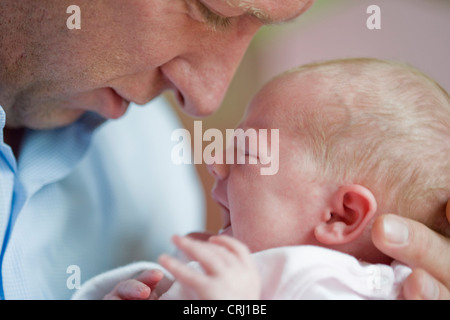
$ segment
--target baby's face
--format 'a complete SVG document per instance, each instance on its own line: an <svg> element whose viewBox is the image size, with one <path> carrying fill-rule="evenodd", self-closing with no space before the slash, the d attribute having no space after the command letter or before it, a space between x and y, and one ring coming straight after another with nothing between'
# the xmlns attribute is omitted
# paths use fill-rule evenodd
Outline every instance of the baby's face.
<svg viewBox="0 0 450 320"><path fill-rule="evenodd" d="M324 189L314 178L314 168L307 168L300 160L303 148L298 136L298 126L294 126L295 112L296 108L301 107L304 102L309 105L305 99L310 99L307 94L299 94L299 82L295 80L295 91L292 77L287 76L273 81L262 90L254 99L250 105L246 116L239 127L244 130L255 129L279 130L279 169L276 175L261 175L262 163L254 164L245 164L217 165L210 166L210 170L216 178L216 183L212 193L214 199L223 207L224 227L222 233L233 236L247 244L252 252L275 247L302 244L317 244L313 234L314 226L319 223L321 206L323 205ZM268 149L275 148L272 144L278 142L268 140ZM308 83L304 83L303 89L307 92ZM248 156L258 158L256 154Z"/></svg>

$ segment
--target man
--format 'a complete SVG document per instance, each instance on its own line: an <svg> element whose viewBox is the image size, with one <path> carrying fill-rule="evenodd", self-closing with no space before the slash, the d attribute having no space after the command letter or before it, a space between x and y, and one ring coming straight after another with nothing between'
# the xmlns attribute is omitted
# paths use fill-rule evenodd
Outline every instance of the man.
<svg viewBox="0 0 450 320"><path fill-rule="evenodd" d="M81 30L70 30L65 26L66 10L73 1L31 0L18 1L4 0L0 4L0 128L5 127L0 138L0 202L2 249L0 257L2 272L0 294L2 298L64 298L69 295L70 281L64 282L64 276L81 274L87 277L125 261L112 256L117 252L128 252L130 248L140 248L124 229L136 230L132 222L144 209L136 209L145 197L162 190L145 190L151 184L158 185L167 178L156 176L161 170L155 169L153 181L129 180L120 156L130 157L129 149L140 137L129 137L127 128L120 127L122 122L100 126L104 119L117 119L124 115L130 103L145 104L167 90L174 90L182 108L194 117L208 115L218 108L236 68L252 37L262 25L292 20L308 9L314 0L139 0L77 1L82 13ZM448 298L450 283L446 271L450 265L450 255L440 257L439 266L433 258L437 253L448 252L449 241L416 224L386 216L374 228L374 240L381 249L396 258L418 268L405 287L409 298ZM157 222L165 211L159 208L160 215L140 218L154 227L140 234L165 234L167 221ZM144 172L146 158L135 156L130 163ZM168 115L153 113L150 126L157 126ZM141 115L135 116L130 109L131 117L137 128L145 128ZM167 191L167 204L182 195ZM159 133L138 132L150 141ZM131 244L124 248L118 247L122 236ZM130 261L140 255L135 252L130 252ZM143 188L136 190L136 181L140 182ZM118 196L135 200L123 200ZM402 228L410 231L401 233Z"/></svg>

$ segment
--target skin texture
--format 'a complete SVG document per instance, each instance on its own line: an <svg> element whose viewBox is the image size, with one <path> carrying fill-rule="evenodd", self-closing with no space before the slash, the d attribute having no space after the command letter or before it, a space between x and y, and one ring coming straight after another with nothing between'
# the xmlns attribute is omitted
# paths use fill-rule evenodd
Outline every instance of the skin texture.
<svg viewBox="0 0 450 320"><path fill-rule="evenodd" d="M314 83L309 76L298 76L291 74L274 80L258 93L248 108L246 116L239 127L244 129L276 128L283 132L278 146L280 166L278 174L271 176L260 175L261 163L251 165L246 158L246 164L213 164L208 167L216 182L211 195L223 208L224 229L219 236L191 237L174 237L174 243L190 260L198 261L205 273L200 273L174 258L164 255L159 260L160 264L173 274L176 279L195 293L194 297L198 299L257 299L260 295L261 281L249 253L277 247L309 244L333 248L372 263L388 263L392 260L380 253L372 243L368 226L377 213L378 205L371 191L362 186L350 184L341 185L336 182L318 179L315 166L303 161L302 154L306 152L305 136L301 133L309 124L293 120L300 109L314 111L321 115L329 114L331 103L335 99L334 95L321 94L324 85L319 82ZM247 158L258 157L247 150ZM131 284L125 281L122 285L126 290ZM434 288L426 288L431 294Z"/></svg>
<svg viewBox="0 0 450 320"><path fill-rule="evenodd" d="M423 300L446 300L450 299L450 280L448 271L450 268L450 260L449 256L443 253L448 251L450 244L450 240L432 231L422 224L405 218L402 219L395 215L383 215L375 221L372 231L372 239L377 248L383 251L388 255L413 267L413 272L407 279L403 288L403 292L406 299ZM399 242L399 236L393 237L390 234L390 230L395 230L396 234L401 233L405 233L407 237L400 237L404 240ZM447 218L450 223L450 204L447 204Z"/></svg>
<svg viewBox="0 0 450 320"><path fill-rule="evenodd" d="M390 259L379 252L372 244L367 227L379 210L383 212L384 208L378 204L373 195L366 187L349 182L343 185L333 179L327 180L317 173L317 167L308 160L308 141L304 133L309 125L308 121L301 122L296 114L300 112L315 112L320 116L326 117L333 110L331 106L336 97L322 93L324 84L312 81L310 76L290 74L273 80L258 93L249 106L245 118L239 127L245 129L277 129L281 132L279 144L279 172L271 176L260 175L261 162L255 165L248 164L251 160L246 158L246 164L213 164L209 168L216 181L211 195L223 208L224 228L223 234L234 237L247 245L252 252L278 247L294 245L313 245L324 246L344 252L371 263L389 263ZM247 158L255 157L259 160L257 156L248 151ZM270 149L274 141L268 143Z"/></svg>
<svg viewBox="0 0 450 320"><path fill-rule="evenodd" d="M181 282L196 292L196 299L227 299L237 295L242 299L255 299L258 295L252 288L261 288L261 280L254 277L255 266L249 260L250 252L286 245L306 244L323 245L356 255L368 261L375 256L378 264L383 258L369 240L372 235L376 247L391 256L406 257L418 264L411 263L412 268L417 267L405 283L404 294L407 299L447 299L447 290L444 284L448 282L446 272L442 272L441 265L427 264L431 261L437 261L434 250L415 251L427 240L426 236L433 233L430 229L413 237L402 237L398 229L394 232L396 242L389 240L385 231L389 218L399 221L411 230L421 230L422 224L392 215L385 215L378 218L372 228L366 228L368 221L374 218L377 207L376 201L367 189L360 186L325 186L314 181L314 167L299 165L298 151L301 147L297 132L288 125L294 116L286 106L295 105L302 108L314 108L326 114L326 95L319 95L310 79L285 76L270 83L254 98L240 128L277 128L284 133L280 141L280 171L275 176L260 176L260 165L236 164L215 164L208 167L217 181L211 195L223 208L224 231L217 237L194 235L194 239L175 237L174 242L180 251L184 252L189 258L199 262L206 274L201 274L172 257L162 256L159 262ZM449 245L448 239L438 235L434 243L440 245L441 249ZM424 267L443 283L437 282L424 271ZM351 216L344 211L339 210L343 207L351 209ZM365 222L359 225L349 222L353 220ZM292 90L292 80L298 90ZM361 252L369 254L365 258ZM330 211L335 215L331 219ZM127 280L121 284L127 286Z"/></svg>
<svg viewBox="0 0 450 320"><path fill-rule="evenodd" d="M173 241L180 251L186 254L191 260L199 262L205 272L204 274L198 272L178 260L166 255L160 256L159 263L172 273L177 280L192 290L195 299L207 300L211 299L216 300L254 300L259 299L262 284L258 271L251 257L248 248L241 242L231 237L222 235L210 237L208 241L204 242L194 240L188 237L174 237Z"/></svg>
<svg viewBox="0 0 450 320"><path fill-rule="evenodd" d="M7 115L7 128L49 129L64 126L76 120L87 110L96 112L107 118L118 118L126 112L129 100L143 105L165 90L174 90L179 98L181 107L189 114L199 116L210 114L218 108L239 62L255 32L265 23L279 22L291 19L299 15L311 5L314 1L288 0L279 1L263 0L202 0L202 4L221 16L231 18L226 29L211 23L199 9L196 1L184 0L132 0L125 2L121 0L76 1L82 11L82 29L78 31L65 29L66 8L73 3L67 0L25 0L21 1L1 0L0 6L0 103ZM433 282L435 288L439 288L437 298L448 298L450 283L447 271L450 265L450 257L439 253L448 252L449 241L426 229L423 225L411 224L404 220L410 235L416 235L402 245L394 244L387 240L385 226L388 224L380 222L373 231L373 239L379 249L395 258L411 265L428 270L427 277L421 270L408 287L406 297L425 297L419 288L430 288L428 280ZM4 139L19 147L21 131L9 131ZM434 257L440 256L437 267Z"/></svg>
<svg viewBox="0 0 450 320"><path fill-rule="evenodd" d="M194 116L208 115L218 109L234 73L250 41L263 22L245 12L247 9L239 7L236 0L232 6L218 1L207 0L203 2L188 0L101 0L97 1L81 0L77 2L82 14L82 30L70 30L65 27L65 22L69 15L65 12L71 1L44 0L40 1L16 1L4 0L0 5L0 12L9 18L0 18L0 66L0 102L7 115L7 126L40 129L64 126L76 120L87 110L94 111L108 118L117 118L123 115L130 101L145 104L165 90L176 90L182 109ZM255 0L252 5L272 12L275 21L289 20L300 14L311 1L286 0L273 3L266 0ZM205 8L217 12L232 9L233 13L225 27L211 14L205 14Z"/></svg>
<svg viewBox="0 0 450 320"><path fill-rule="evenodd" d="M246 164L215 164L209 167L211 173L217 179L211 196L223 207L224 234L232 236L246 244L252 252L280 246L302 244L318 244L314 236L313 229L323 220L319 213L326 209L322 206L326 201L323 186L314 181L314 169L299 166L298 150L299 146L290 127L290 110L284 106L289 106L298 97L292 96L292 90L283 90L284 86L279 80L276 84L270 84L258 93L250 105L245 118L239 127L245 130L250 128L257 129L278 129L281 133L279 145L279 170L277 174L269 176L264 176L259 173L263 164L249 165L250 157L254 157L259 162L258 156L251 154L247 149ZM301 219L306 215L301 213L308 213L309 219ZM271 148L271 140L267 148ZM283 112L278 111L283 107Z"/></svg>

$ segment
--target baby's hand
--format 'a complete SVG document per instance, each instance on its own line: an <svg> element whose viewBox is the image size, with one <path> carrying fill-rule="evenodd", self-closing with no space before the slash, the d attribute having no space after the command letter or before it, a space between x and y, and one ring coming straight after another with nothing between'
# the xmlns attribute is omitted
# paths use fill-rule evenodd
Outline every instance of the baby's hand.
<svg viewBox="0 0 450 320"><path fill-rule="evenodd" d="M133 279L130 279L119 282L111 292L104 296L104 300L155 300L158 298L154 291L158 283L163 279L164 275L162 271L158 270L148 270L143 272L137 277Z"/></svg>
<svg viewBox="0 0 450 320"><path fill-rule="evenodd" d="M161 256L159 260L160 264L168 270L176 279L196 292L198 298L210 300L214 299L225 300L225 299L252 300L260 298L261 280L257 269L250 255L250 252L244 244L234 238L223 236L213 236L207 241L199 241L186 237L174 237L174 242L178 248L192 260L197 261L203 269L205 273L201 273L176 259L166 255Z"/></svg>

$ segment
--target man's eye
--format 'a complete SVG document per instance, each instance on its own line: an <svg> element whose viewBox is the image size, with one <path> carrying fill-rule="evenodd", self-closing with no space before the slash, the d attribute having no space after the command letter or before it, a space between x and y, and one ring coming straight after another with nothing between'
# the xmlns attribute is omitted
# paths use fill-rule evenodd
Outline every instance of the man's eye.
<svg viewBox="0 0 450 320"><path fill-rule="evenodd" d="M197 6L201 14L209 26L215 30L219 29L224 30L226 30L231 24L231 18L221 16L213 12L206 6L201 2L196 0Z"/></svg>

